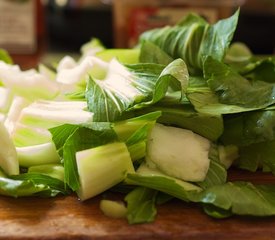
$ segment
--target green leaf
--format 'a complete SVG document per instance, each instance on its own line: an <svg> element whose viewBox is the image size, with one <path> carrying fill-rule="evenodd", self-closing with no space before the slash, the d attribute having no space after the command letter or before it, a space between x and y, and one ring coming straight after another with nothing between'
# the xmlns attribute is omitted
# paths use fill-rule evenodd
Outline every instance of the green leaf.
<svg viewBox="0 0 275 240"><path fill-rule="evenodd" d="M129 48L122 49L114 48L112 49L106 49L95 54L96 56L97 57L107 62L111 61L114 57L115 58L120 62L124 64L135 64L139 62L140 49L139 48L135 48L127 49Z"/></svg>
<svg viewBox="0 0 275 240"><path fill-rule="evenodd" d="M148 124L145 124L145 125L136 130L127 140L126 143L127 146L130 146L137 143L141 141L145 141L147 138L147 137L150 127Z"/></svg>
<svg viewBox="0 0 275 240"><path fill-rule="evenodd" d="M49 130L52 135L52 139L55 144L57 150L59 155L62 157L63 155L63 147L66 141L79 127L78 125L65 124L63 125L52 128L49 129Z"/></svg>
<svg viewBox="0 0 275 240"><path fill-rule="evenodd" d="M221 141L226 145L232 144L240 146L246 146L255 143L270 141L275 138L275 110L270 110L268 111L256 111L227 116L224 119L224 131L221 137Z"/></svg>
<svg viewBox="0 0 275 240"><path fill-rule="evenodd" d="M54 197L58 194L62 194L66 195L69 194L69 191L65 189L65 186L63 182L55 178L41 174L31 173L24 174L16 175L10 178L0 177L0 194L3 195L15 197L31 196Z"/></svg>
<svg viewBox="0 0 275 240"><path fill-rule="evenodd" d="M110 122L123 118L123 115L132 110L154 104L164 97L171 81L178 81L183 89L188 85L188 74L185 63L181 59L177 59L166 67L162 65L149 63L145 64L138 64L123 66L117 62L110 62L109 71L106 78L102 80L98 80L91 78L88 84L86 95L89 111L94 112L94 121L102 122L106 121Z"/></svg>
<svg viewBox="0 0 275 240"><path fill-rule="evenodd" d="M241 42L235 42L231 44L226 54L224 61L237 71L241 73L251 61L253 56L252 53L248 47L248 46Z"/></svg>
<svg viewBox="0 0 275 240"><path fill-rule="evenodd" d="M219 159L219 157L218 146L213 144L212 145L209 152L210 165L205 179L203 182L199 182L198 185L204 189L206 189L212 186L226 183L227 179L227 172L225 168L221 163Z"/></svg>
<svg viewBox="0 0 275 240"><path fill-rule="evenodd" d="M227 212L229 211L234 214L242 215L265 216L270 216L275 215L275 207L274 203L275 195L275 185L254 185L248 182L229 182L222 185L216 185L209 188L193 196L193 200L196 202L200 202L206 204L210 204Z"/></svg>
<svg viewBox="0 0 275 240"><path fill-rule="evenodd" d="M116 133L120 141L129 141L129 138L131 138L133 134L141 128L146 125L150 125L152 128L158 118L160 117L161 113L160 111L154 111L149 113L141 115L140 115L136 117L120 121L112 123L112 127Z"/></svg>
<svg viewBox="0 0 275 240"><path fill-rule="evenodd" d="M71 125L67 124L51 129L50 130L53 135L53 139L59 152L63 154L65 181L73 190L77 190L79 187L79 178L76 164L76 160L75 153L82 150L91 148L106 144L112 142L117 139L115 132L111 129L111 125L104 123L90 123L89 128L85 127Z"/></svg>
<svg viewBox="0 0 275 240"><path fill-rule="evenodd" d="M271 141L270 141L252 144L247 146L240 147L239 152L240 158L236 161L235 165L240 168L255 172L259 167L264 166L265 168L268 167L269 171L271 171L274 175L275 173L275 140Z"/></svg>
<svg viewBox="0 0 275 240"><path fill-rule="evenodd" d="M119 141L124 141L126 144L131 156L132 161L140 159L144 157L146 153L146 146L147 138L148 134L161 114L160 110L155 112L151 112L137 117L113 123L112 122L112 126L118 137Z"/></svg>
<svg viewBox="0 0 275 240"><path fill-rule="evenodd" d="M15 175L11 177L11 178L15 180L28 180L32 182L37 185L40 184L47 186L49 189L50 190L52 191L51 196L54 196L59 193L65 194L69 194L71 192L66 189L65 190L65 186L64 182L58 179L44 174L36 173L23 173L25 174Z"/></svg>
<svg viewBox="0 0 275 240"><path fill-rule="evenodd" d="M239 12L238 10L230 18L218 21L215 25L210 25L201 18L193 14L186 17L186 19L174 26L168 26L161 28L147 31L140 36L140 41L150 41L159 47L174 59L181 58L186 62L189 70L192 74L201 72L203 64L203 60L205 56L210 56L220 61L222 60L231 41L237 24Z"/></svg>
<svg viewBox="0 0 275 240"><path fill-rule="evenodd" d="M131 157L132 161L135 161L144 158L146 154L146 147L147 137L149 133L153 126L152 124L148 123L149 124L145 124L138 129L127 139L126 144Z"/></svg>
<svg viewBox="0 0 275 240"><path fill-rule="evenodd" d="M157 205L166 204L164 203L168 202L174 198L174 197L168 194L162 192L158 192L156 199L156 203Z"/></svg>
<svg viewBox="0 0 275 240"><path fill-rule="evenodd" d="M189 78L189 85L187 89L186 95L188 99L194 107L198 112L213 115L229 114L242 112L251 111L256 109L258 108L250 108L234 105L230 105L221 103L219 100L218 95L215 94L215 91L211 90L207 84L206 80L203 77L199 76L193 76Z"/></svg>
<svg viewBox="0 0 275 240"><path fill-rule="evenodd" d="M46 175L54 178L59 179L59 180L64 182L64 167L60 164L44 164L42 165L38 165L29 167L28 169L28 173L37 173Z"/></svg>
<svg viewBox="0 0 275 240"><path fill-rule="evenodd" d="M188 129L196 133L213 141L217 140L221 135L223 131L223 120L221 115L215 115L200 113L195 111L191 105L180 105L180 104L173 106L166 106L162 103L150 107L143 110L141 112L148 111L161 111L162 115L158 118L157 122L169 125L171 125L183 128Z"/></svg>
<svg viewBox="0 0 275 240"><path fill-rule="evenodd" d="M260 81L255 81L251 82L247 79L243 77L228 66L208 56L204 63L204 74L208 81L207 81L211 90L215 92L219 98L219 102L224 104L235 105L247 108L257 108L259 109L264 108L275 103L275 85L266 82Z"/></svg>
<svg viewBox="0 0 275 240"><path fill-rule="evenodd" d="M126 179L126 183L133 185L141 186L157 190L168 194L172 196L180 199L184 201L189 201L189 195L201 190L201 188L191 183L187 182L168 176L164 174L158 170L149 168L143 164L142 164L135 174L128 174Z"/></svg>
<svg viewBox="0 0 275 240"><path fill-rule="evenodd" d="M162 84L162 88L166 89L167 87L171 87L172 91L181 91L182 96L185 94L188 86L189 79L189 75L187 67L185 63L181 58L175 60L165 67L159 78L159 79L164 78L168 78L168 81L159 81L156 83L156 87L154 90L153 98L152 103L156 103L164 97L164 95L160 94L160 87ZM160 97L155 97L158 96Z"/></svg>
<svg viewBox="0 0 275 240"><path fill-rule="evenodd" d="M210 204L204 204L203 207L204 212L208 215L214 218L221 219L229 217L233 215L231 211L230 210L226 210L222 209Z"/></svg>
<svg viewBox="0 0 275 240"><path fill-rule="evenodd" d="M146 153L147 145L146 147L146 142L145 140L136 143L129 146L127 146L132 161L136 163L134 163L135 165L138 164L139 166L139 161L136 160L141 160L145 157Z"/></svg>
<svg viewBox="0 0 275 240"><path fill-rule="evenodd" d="M192 26L194 24L200 24L205 25L203 24L208 24L206 20L202 17L198 15L195 13L189 13L189 14L179 21L177 25L180 26L187 26L185 27Z"/></svg>
<svg viewBox="0 0 275 240"><path fill-rule="evenodd" d="M123 113L131 108L135 105L152 97L154 85L157 79L164 67L165 66L154 64L137 64L129 68L127 68L117 62L111 61L106 79L100 80L94 79L90 77L87 87L86 97L89 111L94 112L94 121L102 122L106 121L109 122L117 120L121 118Z"/></svg>
<svg viewBox="0 0 275 240"><path fill-rule="evenodd" d="M148 41L144 41L141 46L140 55L140 62L143 63L154 63L161 64L166 66L167 65L173 61L173 58L171 57L164 51L156 45L153 43Z"/></svg>
<svg viewBox="0 0 275 240"><path fill-rule="evenodd" d="M253 55L251 51L247 45L245 43L241 42L235 42L231 44L227 52L225 57L225 61L234 62L241 62L248 61L252 56Z"/></svg>
<svg viewBox="0 0 275 240"><path fill-rule="evenodd" d="M275 83L275 57L268 57L266 58L254 61L249 64L243 69L241 73L250 79L268 82L273 83Z"/></svg>
<svg viewBox="0 0 275 240"><path fill-rule="evenodd" d="M129 224L136 224L140 223L153 222L157 213L155 206L157 192L158 191L143 187L138 187L131 191L125 198L126 203L127 201L127 217Z"/></svg>

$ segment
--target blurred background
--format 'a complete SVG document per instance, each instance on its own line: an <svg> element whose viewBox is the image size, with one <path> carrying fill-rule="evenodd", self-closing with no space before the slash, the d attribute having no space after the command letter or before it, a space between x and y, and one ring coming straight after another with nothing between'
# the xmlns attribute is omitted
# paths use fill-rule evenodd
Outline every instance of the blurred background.
<svg viewBox="0 0 275 240"><path fill-rule="evenodd" d="M240 6L241 12L238 27L233 41L241 41L247 44L255 54L265 55L275 53L275 0L168 0L78 0L0 0L0 47L7 49L14 57L15 61L26 67L50 55L59 54L78 54L81 46L94 37L99 38L107 48L117 47L121 48L134 46L140 33L148 29L175 23L190 11L198 13L211 22L216 22L218 19L228 17Z"/></svg>

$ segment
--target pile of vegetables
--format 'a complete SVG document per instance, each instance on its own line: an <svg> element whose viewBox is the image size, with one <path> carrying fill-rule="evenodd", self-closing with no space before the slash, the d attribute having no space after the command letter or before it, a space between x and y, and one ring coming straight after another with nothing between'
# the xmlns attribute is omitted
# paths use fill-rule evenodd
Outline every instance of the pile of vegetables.
<svg viewBox="0 0 275 240"><path fill-rule="evenodd" d="M0 53L0 110L1 114L0 133L0 194L15 197L32 196L51 197L76 193L80 200L86 200L106 191L123 192L125 196L124 201L118 202L108 198L108 193L99 205L106 215L114 217L126 217L130 224L154 221L157 211L157 205L175 198L200 205L209 216L221 218L234 214L243 215L268 216L275 214L275 185L257 185L244 181L228 182L227 170L232 166L250 171L261 171L275 173L275 107L275 58L259 58L255 57L246 46L240 43L231 43L238 20L239 10L229 18L211 25L195 14L190 14L176 25L150 30L141 35L137 46L132 49L106 49L99 40L93 39L82 47L81 58L77 60L67 56L53 66L40 65L37 69L22 71L10 58L3 49Z"/></svg>

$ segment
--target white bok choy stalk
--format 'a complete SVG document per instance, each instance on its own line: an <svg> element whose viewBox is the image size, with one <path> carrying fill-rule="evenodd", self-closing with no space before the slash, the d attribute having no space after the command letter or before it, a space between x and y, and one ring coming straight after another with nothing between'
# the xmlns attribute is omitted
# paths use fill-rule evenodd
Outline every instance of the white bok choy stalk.
<svg viewBox="0 0 275 240"><path fill-rule="evenodd" d="M85 200L92 197L97 195L121 182L126 178L127 173L133 173L134 169L130 155L127 148L126 144L121 142L115 142L111 143L97 147L76 152L76 160L80 183L80 189L77 190L77 194L81 200Z"/></svg>
<svg viewBox="0 0 275 240"><path fill-rule="evenodd" d="M44 164L55 163L60 163L60 158L56 150L54 143L52 142L51 135L48 129L54 127L64 124L84 124L92 121L94 114L85 110L87 105L85 101L53 101L41 100L34 102L28 106L22 109L14 128L12 135L13 140L16 145L16 148L20 165L27 167Z"/></svg>
<svg viewBox="0 0 275 240"><path fill-rule="evenodd" d="M63 97L71 93L76 92L80 90L85 90L88 74L90 72L95 68L95 64L97 64L97 58L89 56L85 57L82 61L78 63L72 58L68 56L65 56L60 62L57 68L56 81L56 82L60 84L61 92L63 96Z"/></svg>
<svg viewBox="0 0 275 240"><path fill-rule="evenodd" d="M24 97L16 96L14 97L8 112L7 112L4 124L10 134L12 135L16 124L23 108L27 107L31 102L25 98Z"/></svg>
<svg viewBox="0 0 275 240"><path fill-rule="evenodd" d="M208 171L210 160L208 156L211 144L209 140L189 130L156 124L148 138L146 161L149 163L153 163L156 167L169 176L177 178L185 181L198 182L204 180Z"/></svg>
<svg viewBox="0 0 275 240"><path fill-rule="evenodd" d="M12 102L13 96L13 95L10 89L6 88L1 86L0 89L0 112L2 113L6 113L9 109Z"/></svg>
<svg viewBox="0 0 275 240"><path fill-rule="evenodd" d="M19 164L15 147L10 137L8 132L3 124L0 121L0 167L3 169L6 174L11 175L15 175L19 174Z"/></svg>
<svg viewBox="0 0 275 240"><path fill-rule="evenodd" d="M84 101L45 101L37 101L28 106L22 110L18 121L24 124L29 125L36 127L49 128L57 126L65 123L76 124L86 123L87 122L92 121L93 117L93 113L85 110L87 107L87 103Z"/></svg>
<svg viewBox="0 0 275 240"><path fill-rule="evenodd" d="M17 154L18 156L18 160L20 164L20 166L27 167L45 164L56 163L60 163L60 158L58 154L55 146L53 142L47 142L49 143L45 143L36 145L21 147L16 147Z"/></svg>
<svg viewBox="0 0 275 240"><path fill-rule="evenodd" d="M12 91L16 95L21 96L30 100L33 101L37 99L53 99L58 95L60 91L58 83L47 78L45 75L41 74L34 69L26 70L28 71L23 71L17 66L7 64L3 62L0 62L0 80L4 86Z"/></svg>

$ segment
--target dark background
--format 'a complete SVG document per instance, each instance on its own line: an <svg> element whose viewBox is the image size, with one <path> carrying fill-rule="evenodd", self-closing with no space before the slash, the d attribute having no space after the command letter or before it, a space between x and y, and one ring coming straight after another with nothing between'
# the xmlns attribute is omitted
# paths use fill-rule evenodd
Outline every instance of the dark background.
<svg viewBox="0 0 275 240"><path fill-rule="evenodd" d="M114 47L112 5L103 3L89 8L77 8L66 5L62 7L56 5L56 1L50 0L44 5L45 11L45 28L47 32L47 45L49 51L68 52L78 52L81 45L91 39L91 37L97 37L109 48ZM241 41L247 44L255 54L275 54L275 0L247 0L241 8L241 12L237 30L234 37L234 41Z"/></svg>

